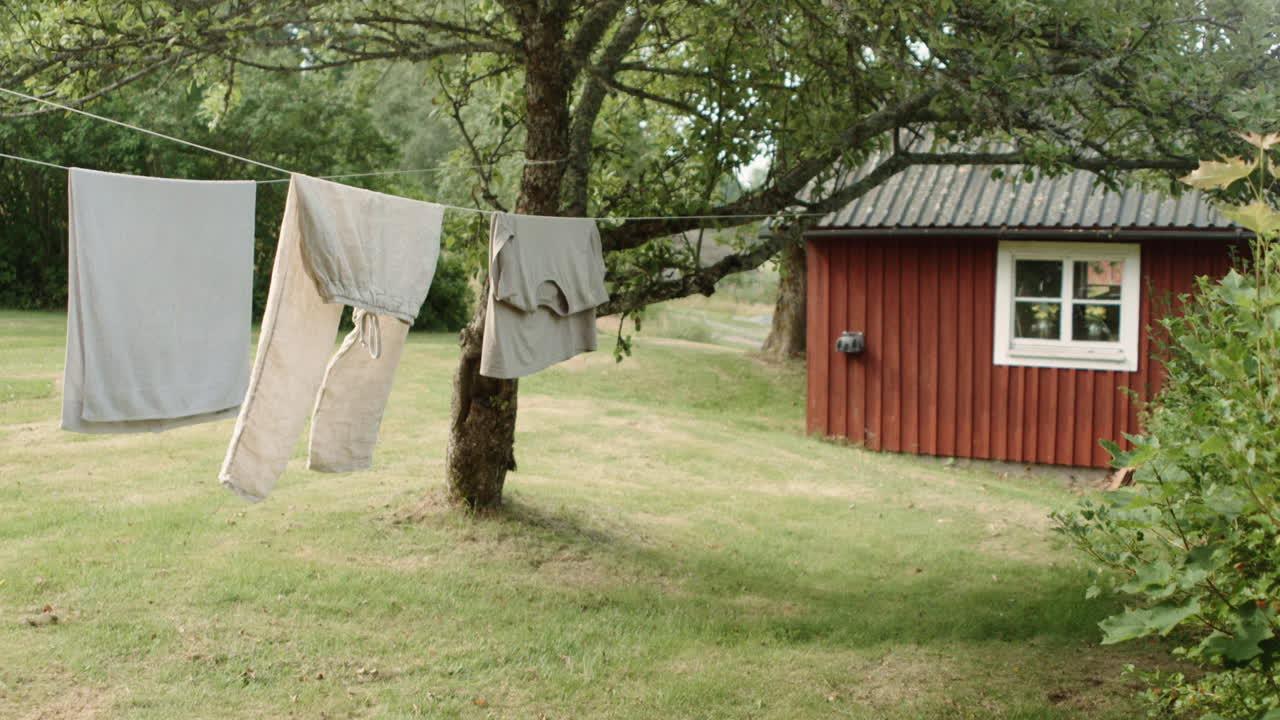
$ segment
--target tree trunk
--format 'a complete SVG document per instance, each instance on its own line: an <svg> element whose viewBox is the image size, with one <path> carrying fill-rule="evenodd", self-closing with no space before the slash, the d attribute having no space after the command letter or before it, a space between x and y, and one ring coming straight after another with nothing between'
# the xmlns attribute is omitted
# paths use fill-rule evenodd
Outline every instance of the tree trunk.
<svg viewBox="0 0 1280 720"><path fill-rule="evenodd" d="M518 381L487 378L478 373L489 286L487 281L473 320L460 334L461 356L453 387L452 420L446 455L446 473L449 498L481 511L501 505L506 472L515 470L514 435L517 412ZM526 59L526 159L541 161L565 159L568 153L570 122L568 99L570 86L564 46L568 4L552 3L552 10L530 10L519 18ZM564 169L564 162L525 165L516 212L543 215L558 215Z"/></svg>
<svg viewBox="0 0 1280 720"><path fill-rule="evenodd" d="M797 239L786 244L780 254L780 284L770 332L762 347L762 352L769 357L782 359L803 355L806 349L806 265L805 244Z"/></svg>
<svg viewBox="0 0 1280 720"><path fill-rule="evenodd" d="M454 378L451 411L452 420L446 454L446 472L450 499L477 509L500 506L506 473L516 469L514 450L514 436L517 408L518 381L489 378L479 374L486 301L489 285L486 280L474 319L460 334L461 358Z"/></svg>

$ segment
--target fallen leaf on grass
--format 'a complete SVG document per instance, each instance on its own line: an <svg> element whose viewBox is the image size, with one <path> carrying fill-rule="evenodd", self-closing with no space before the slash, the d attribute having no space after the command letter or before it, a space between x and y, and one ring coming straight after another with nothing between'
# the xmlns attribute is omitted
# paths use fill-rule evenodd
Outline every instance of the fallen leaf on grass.
<svg viewBox="0 0 1280 720"><path fill-rule="evenodd" d="M23 622L28 626L37 627L56 624L60 621L58 615L48 612L37 615L25 617Z"/></svg>

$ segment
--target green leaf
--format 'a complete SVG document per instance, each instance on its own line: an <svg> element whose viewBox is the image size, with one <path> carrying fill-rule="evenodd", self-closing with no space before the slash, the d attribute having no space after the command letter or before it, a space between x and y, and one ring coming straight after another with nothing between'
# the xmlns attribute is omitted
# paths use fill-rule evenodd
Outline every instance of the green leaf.
<svg viewBox="0 0 1280 720"><path fill-rule="evenodd" d="M1120 587L1121 591L1131 594L1146 593L1157 599L1166 596L1175 589L1171 584L1173 577L1173 568L1168 562L1160 561L1139 567L1134 577Z"/></svg>
<svg viewBox="0 0 1280 720"><path fill-rule="evenodd" d="M1261 200L1255 200L1247 205L1241 206L1219 205L1218 210L1223 216L1241 226L1263 236L1270 236L1280 230L1280 213L1276 212L1269 204Z"/></svg>
<svg viewBox="0 0 1280 720"><path fill-rule="evenodd" d="M1149 442L1144 442L1142 438L1131 435L1128 439L1135 445L1134 449L1129 453L1127 459L1129 467L1141 466L1146 464L1156 457L1159 449L1157 445Z"/></svg>
<svg viewBox="0 0 1280 720"><path fill-rule="evenodd" d="M1244 494L1233 487L1214 484L1205 491L1204 498L1205 505L1215 512L1224 516L1228 519L1234 519L1244 512L1247 506L1247 500Z"/></svg>
<svg viewBox="0 0 1280 720"><path fill-rule="evenodd" d="M1221 546L1216 544L1198 546L1191 550L1187 557L1185 564L1187 569L1207 573L1214 571L1225 562L1226 554L1221 552Z"/></svg>
<svg viewBox="0 0 1280 720"><path fill-rule="evenodd" d="M1105 634L1101 644L1114 644L1154 634L1166 635L1182 622L1200 611L1199 600L1192 599L1187 605L1180 605L1165 603L1147 609L1127 610L1122 614L1109 617L1098 624Z"/></svg>
<svg viewBox="0 0 1280 720"><path fill-rule="evenodd" d="M1119 468L1131 467L1135 464L1131 461L1132 453L1121 450L1118 444L1111 440L1103 438L1099 440L1099 444L1110 454L1112 458L1111 463L1112 467Z"/></svg>
<svg viewBox="0 0 1280 720"><path fill-rule="evenodd" d="M1212 435L1202 441L1199 447L1201 452L1206 455L1218 455L1224 453L1231 448L1228 442L1222 435Z"/></svg>
<svg viewBox="0 0 1280 720"><path fill-rule="evenodd" d="M1259 643L1274 636L1264 611L1251 604L1243 607L1239 610L1230 635L1216 631L1203 641L1200 647L1201 652L1207 655L1219 657L1233 663L1244 663L1262 653Z"/></svg>
<svg viewBox="0 0 1280 720"><path fill-rule="evenodd" d="M1183 183L1202 190L1224 188L1238 180L1247 177L1258 165L1254 162L1248 162L1237 156L1220 162L1201 160L1198 168L1189 174L1179 179Z"/></svg>

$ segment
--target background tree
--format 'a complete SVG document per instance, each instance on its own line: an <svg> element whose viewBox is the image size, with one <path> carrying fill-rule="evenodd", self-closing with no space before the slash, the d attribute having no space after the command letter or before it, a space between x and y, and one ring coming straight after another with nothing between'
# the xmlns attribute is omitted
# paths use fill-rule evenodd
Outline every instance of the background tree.
<svg viewBox="0 0 1280 720"><path fill-rule="evenodd" d="M243 67L307 74L355 65L408 61L436 85L436 98L478 168L473 179L476 199L492 207L546 215L624 215L650 218L601 223L613 299L599 312L627 314L654 302L713 290L717 279L757 266L777 253L788 233L773 233L705 266L691 243L671 237L699 226L746 223L745 215L797 210L821 212L843 205L913 163L1021 163L1053 171L1080 166L1109 176L1133 169L1181 170L1222 145L1236 114L1274 100L1276 7L1266 0L1084 0L1076 2L1009 0L844 3L837 0L480 0L280 0L274 3L89 0L27 3L0 16L6 38L0 83L84 104L145 77L178 71L228 75ZM518 384L477 374L484 317L480 309L462 333L447 464L450 495L477 508L500 504L506 473L513 468ZM943 141L1005 138L1015 149L1004 153L907 151L897 140L904 131L924 125ZM724 179L763 155L769 163L765 178L742 193L726 194ZM844 173L878 152L879 164L856 178ZM511 154L524 161L517 182L507 182ZM652 216L713 215L718 221Z"/></svg>
<svg viewBox="0 0 1280 720"><path fill-rule="evenodd" d="M241 69L229 85L210 78L147 78L97 101L94 111L210 146L236 148L266 162L320 174L364 171L370 164L439 163L457 141L447 131L426 148L411 134L398 133L392 108L368 101L375 78L333 74L306 76ZM44 113L29 117L12 117L0 123L0 147L7 153L57 164L157 176L223 179L252 177L276 181L273 173L71 113ZM51 309L66 307L67 181L63 172L3 159L0 163L0 307ZM464 263L456 255L443 257L418 328L455 331L469 320L471 295ZM287 184L274 181L258 186L255 229L254 315L259 317L264 306ZM434 175L352 179L379 190L430 196L439 194L442 177Z"/></svg>
<svg viewBox="0 0 1280 720"><path fill-rule="evenodd" d="M798 223L788 229L790 236L778 254L779 285L769 332L762 346L762 354L777 359L783 359L803 355L806 349L807 326L806 319L807 270L806 250L802 235L803 223Z"/></svg>

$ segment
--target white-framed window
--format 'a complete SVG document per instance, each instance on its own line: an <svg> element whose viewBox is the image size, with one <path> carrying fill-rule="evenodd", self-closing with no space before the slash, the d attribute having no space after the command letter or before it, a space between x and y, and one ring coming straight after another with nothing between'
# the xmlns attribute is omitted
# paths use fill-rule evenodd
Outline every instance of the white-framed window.
<svg viewBox="0 0 1280 720"><path fill-rule="evenodd" d="M1003 365L1136 371L1138 367L1140 291L1140 244L1072 242L1025 242L1001 241L997 253L994 343L994 363Z"/></svg>

